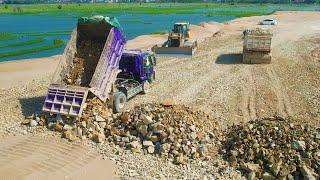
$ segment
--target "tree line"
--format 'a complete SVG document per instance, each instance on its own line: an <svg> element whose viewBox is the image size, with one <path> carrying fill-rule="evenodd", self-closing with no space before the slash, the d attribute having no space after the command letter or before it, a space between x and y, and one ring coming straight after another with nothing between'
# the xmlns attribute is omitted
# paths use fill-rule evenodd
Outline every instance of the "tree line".
<svg viewBox="0 0 320 180"><path fill-rule="evenodd" d="M156 0L152 1L148 0L118 0L118 2L144 2L149 1L147 2L167 3L175 3L173 2L180 3L228 3L232 4L241 3L245 3L264 4L285 4L298 3L309 4L313 4L317 3L320 4L320 0ZM86 3L91 1L89 0L62 0L58 2L59 1L53 0L4 0L3 3L8 4L36 4L57 3ZM100 2L102 1L98 1L96 2Z"/></svg>

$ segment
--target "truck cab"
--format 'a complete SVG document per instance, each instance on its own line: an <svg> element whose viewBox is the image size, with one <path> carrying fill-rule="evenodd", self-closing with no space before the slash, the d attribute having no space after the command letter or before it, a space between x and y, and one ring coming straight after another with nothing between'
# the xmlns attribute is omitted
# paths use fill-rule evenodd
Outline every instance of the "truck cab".
<svg viewBox="0 0 320 180"><path fill-rule="evenodd" d="M155 56L147 52L143 52L139 50L131 50L129 51L127 50L123 52L123 53L119 63L119 68L121 71L118 75L118 77L127 76L127 75L132 76L133 79L141 83L145 81L152 82L155 78L155 73L154 66L156 66L156 61Z"/></svg>
<svg viewBox="0 0 320 180"><path fill-rule="evenodd" d="M126 101L136 95L140 93L144 94L148 93L149 89L149 84L155 80L155 73L154 66L156 66L156 61L155 56L147 52L143 52L139 50L125 50L122 54L121 58L119 62L119 69L120 71L117 76L115 84L116 91L113 96L112 105L114 112L121 112L125 109Z"/></svg>

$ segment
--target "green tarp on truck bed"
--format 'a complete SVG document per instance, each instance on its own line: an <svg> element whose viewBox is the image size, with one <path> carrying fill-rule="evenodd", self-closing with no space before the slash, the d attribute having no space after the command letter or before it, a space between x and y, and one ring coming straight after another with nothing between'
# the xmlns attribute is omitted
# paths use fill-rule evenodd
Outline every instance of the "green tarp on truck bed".
<svg viewBox="0 0 320 180"><path fill-rule="evenodd" d="M78 23L80 24L84 24L88 23L91 24L95 24L108 23L113 26L118 28L121 29L121 26L118 20L114 17L95 16L91 16L93 17L82 17L78 19Z"/></svg>

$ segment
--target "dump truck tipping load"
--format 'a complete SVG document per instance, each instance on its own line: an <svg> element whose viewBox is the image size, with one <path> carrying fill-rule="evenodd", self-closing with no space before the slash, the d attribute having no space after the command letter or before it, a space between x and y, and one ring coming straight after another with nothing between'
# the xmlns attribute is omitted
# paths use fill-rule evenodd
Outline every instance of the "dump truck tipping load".
<svg viewBox="0 0 320 180"><path fill-rule="evenodd" d="M155 75L153 67L156 64L153 56L146 52L136 51L126 51L124 58L122 56L126 42L125 37L119 29L121 24L114 18L99 16L95 16L90 18L79 18L77 27L72 33L70 40L65 49L64 55L59 64L53 78L53 82L49 87L48 93L42 110L51 114L57 114L72 117L81 117L82 112L86 105L86 99L89 93L91 93L98 97L103 102L109 102L115 112L120 112L124 110L127 100L139 93L147 93L149 84L154 79Z"/></svg>
<svg viewBox="0 0 320 180"><path fill-rule="evenodd" d="M48 112L54 114L59 114L74 117L80 117L85 104L86 98L89 90L98 97L103 101L110 98L109 94L119 70L119 62L126 42L125 38L119 30L120 26L118 22L115 18L97 16L90 18L79 18L77 26L73 31L62 58L55 73L47 94L43 108L43 112ZM89 89L89 84L91 88Z"/></svg>
<svg viewBox="0 0 320 180"><path fill-rule="evenodd" d="M250 30L246 30L244 31L243 52L243 63L264 63L268 64L271 63L271 48L272 34L268 31L257 28L258 29Z"/></svg>

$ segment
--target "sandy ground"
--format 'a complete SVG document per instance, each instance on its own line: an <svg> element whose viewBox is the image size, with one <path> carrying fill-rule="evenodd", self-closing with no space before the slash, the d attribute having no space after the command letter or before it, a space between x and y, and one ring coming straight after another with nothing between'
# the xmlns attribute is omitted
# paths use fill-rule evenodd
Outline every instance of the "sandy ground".
<svg viewBox="0 0 320 180"><path fill-rule="evenodd" d="M278 12L269 16L242 18L223 23L204 23L199 26L192 26L194 37L200 41L198 49L193 58L158 58L157 71L157 80L152 84L149 95L138 95L128 102L128 107L145 102L160 102L166 98L170 98L179 104L183 104L211 113L218 121L221 129L233 124L239 124L260 117L267 117L276 114L287 117L289 116L303 123L310 123L316 126L320 127L320 73L319 69L320 63L320 12ZM6 62L0 64L0 84L4 89L0 93L0 125L3 127L0 132L3 135L10 130L15 128L24 117L36 111L40 110L49 80L42 76L51 75L58 62L59 56L32 61L28 60L24 61ZM272 63L267 65L241 64L242 41L241 37L243 28L259 27L272 30L275 34L273 40ZM167 36L147 35L129 41L128 47L145 48L156 43L161 43ZM265 18L275 18L279 21L277 26L260 26L256 25L258 21ZM236 178L231 172L237 172L230 170L230 173L226 172L220 176L227 178ZM155 166L144 169L145 173L151 173L159 168ZM127 169L122 170L119 174L124 174ZM126 160L123 165L128 164L130 160ZM22 69L27 73L20 73ZM53 68L48 70L48 65ZM8 77L16 77L12 80Z"/></svg>
<svg viewBox="0 0 320 180"><path fill-rule="evenodd" d="M35 79L38 79L53 73L55 70L61 56L62 55L58 55L46 58L41 58L22 60L2 62L0 62L0 89L5 89L23 84L24 84Z"/></svg>
<svg viewBox="0 0 320 180"><path fill-rule="evenodd" d="M45 137L26 135L17 135L19 136L1 138L0 143L0 152L2 155L0 162L0 179L15 179L24 180L45 179L51 180L60 179L81 180L92 179L113 179L113 174L115 170L115 167L111 161L103 160L99 158L99 154L93 149L76 142L72 143L65 140L58 139L53 137ZM64 153L60 153L59 151L64 151ZM103 173L95 173L97 172L105 172Z"/></svg>

